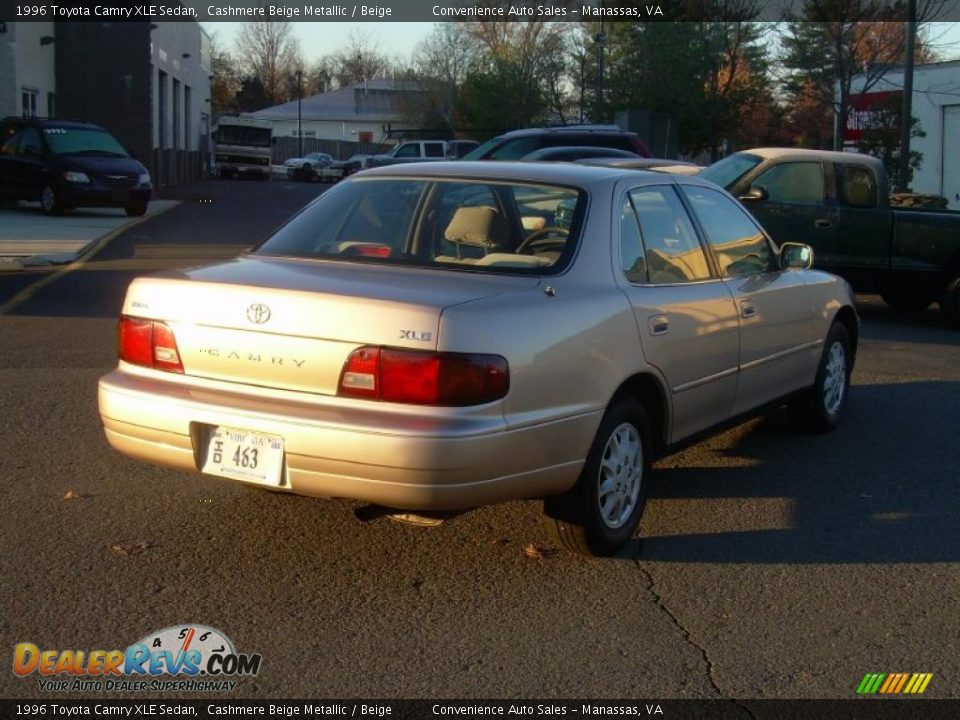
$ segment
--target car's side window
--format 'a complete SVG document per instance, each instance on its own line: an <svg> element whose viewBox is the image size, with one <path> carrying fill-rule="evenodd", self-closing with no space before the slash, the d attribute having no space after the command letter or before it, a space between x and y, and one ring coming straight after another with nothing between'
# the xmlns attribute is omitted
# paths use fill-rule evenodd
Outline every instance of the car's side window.
<svg viewBox="0 0 960 720"><path fill-rule="evenodd" d="M825 196L823 169L821 162L786 162L775 165L753 181L752 187L763 187L768 193L770 201L791 204L823 204Z"/></svg>
<svg viewBox="0 0 960 720"><path fill-rule="evenodd" d="M732 277L764 273L770 271L773 254L763 233L749 215L733 200L719 191L699 186L685 186L684 190L717 258L721 273L726 277Z"/></svg>
<svg viewBox="0 0 960 720"><path fill-rule="evenodd" d="M403 146L398 149L394 157L401 158L407 158L420 157L420 149L418 144L411 143Z"/></svg>
<svg viewBox="0 0 960 720"><path fill-rule="evenodd" d="M646 265L644 249L641 238L638 220L629 196L625 196L620 217L620 245L621 265L627 280L632 283L644 284L649 281Z"/></svg>
<svg viewBox="0 0 960 720"><path fill-rule="evenodd" d="M681 283L707 279L711 277L711 272L703 249L691 222L675 189L671 186L640 187L629 192L629 196L639 222L648 282L655 284Z"/></svg>
<svg viewBox="0 0 960 720"><path fill-rule="evenodd" d="M0 155L11 155L15 154L21 133L17 127L13 126L4 128L0 132Z"/></svg>
<svg viewBox="0 0 960 720"><path fill-rule="evenodd" d="M870 168L862 165L844 164L842 168L842 192L844 204L850 207L861 208L874 208L877 204L877 182L873 172Z"/></svg>
<svg viewBox="0 0 960 720"><path fill-rule="evenodd" d="M444 145L441 143L425 143L424 148L426 157L444 157Z"/></svg>

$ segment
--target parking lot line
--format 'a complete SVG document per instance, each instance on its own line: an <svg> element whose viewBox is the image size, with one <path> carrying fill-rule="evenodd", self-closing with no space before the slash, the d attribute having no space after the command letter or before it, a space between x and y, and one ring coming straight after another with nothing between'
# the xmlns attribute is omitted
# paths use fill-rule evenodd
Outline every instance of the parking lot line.
<svg viewBox="0 0 960 720"><path fill-rule="evenodd" d="M163 214L173 208L179 206L180 202L176 202L156 212L136 219L108 233L97 240L75 260L47 275L21 290L5 303L0 304L0 316L8 314L15 309L32 298L39 292L61 278L81 268L117 237L128 230Z"/></svg>

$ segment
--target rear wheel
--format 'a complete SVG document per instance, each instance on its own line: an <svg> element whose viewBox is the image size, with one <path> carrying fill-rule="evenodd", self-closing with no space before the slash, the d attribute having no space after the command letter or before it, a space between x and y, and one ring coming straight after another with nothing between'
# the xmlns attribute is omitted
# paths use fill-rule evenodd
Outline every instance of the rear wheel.
<svg viewBox="0 0 960 720"><path fill-rule="evenodd" d="M940 303L942 313L943 312L948 323L953 328L960 329L960 275L950 281L945 288Z"/></svg>
<svg viewBox="0 0 960 720"><path fill-rule="evenodd" d="M642 405L635 398L623 398L613 403L604 415L580 476L575 486L562 496L548 498L543 502L548 529L555 540L566 549L586 555L607 556L614 554L630 540L639 524L644 505L643 481L649 470L651 458L650 425Z"/></svg>
<svg viewBox="0 0 960 720"><path fill-rule="evenodd" d="M908 312L912 313L925 311L933 302L935 298L927 293L897 289L883 292L881 296L885 303L895 310L902 312Z"/></svg>
<svg viewBox="0 0 960 720"><path fill-rule="evenodd" d="M45 184L41 191L40 201L43 212L48 215L58 215L62 214L65 208L61 195L54 185L50 184Z"/></svg>
<svg viewBox="0 0 960 720"><path fill-rule="evenodd" d="M849 392L849 382L852 366L851 344L849 334L845 326L839 322L835 322L828 333L814 385L790 401L789 408L792 418L799 428L810 432L821 433L828 432L839 425Z"/></svg>

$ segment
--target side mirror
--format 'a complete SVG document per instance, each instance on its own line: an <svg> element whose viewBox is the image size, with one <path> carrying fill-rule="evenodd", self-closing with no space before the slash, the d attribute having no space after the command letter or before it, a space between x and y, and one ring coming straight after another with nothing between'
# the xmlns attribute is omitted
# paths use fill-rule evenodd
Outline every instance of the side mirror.
<svg viewBox="0 0 960 720"><path fill-rule="evenodd" d="M769 199L769 194L765 187L759 186L753 186L744 194L739 197L740 202L763 201Z"/></svg>
<svg viewBox="0 0 960 720"><path fill-rule="evenodd" d="M813 263L813 250L809 245L798 243L787 242L780 245L780 265L782 269L808 269L812 267Z"/></svg>

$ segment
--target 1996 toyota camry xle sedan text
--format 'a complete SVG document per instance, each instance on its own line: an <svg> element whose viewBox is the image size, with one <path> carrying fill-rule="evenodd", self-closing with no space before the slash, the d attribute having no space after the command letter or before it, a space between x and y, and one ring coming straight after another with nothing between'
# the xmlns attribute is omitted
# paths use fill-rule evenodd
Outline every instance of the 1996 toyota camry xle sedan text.
<svg viewBox="0 0 960 720"><path fill-rule="evenodd" d="M752 218L724 190L694 178L576 165L445 162L383 168L359 174L326 192L254 251L232 261L136 279L129 287L119 323L120 363L99 383L99 408L110 445L135 458L304 495L351 498L412 511L466 508L519 498L543 498L550 527L570 549L603 555L617 551L635 532L642 512L645 482L652 458L679 441L762 406L787 402L797 421L819 432L837 425L845 405L860 327L848 285L832 275L810 269L810 248L788 243L776 248Z"/></svg>

